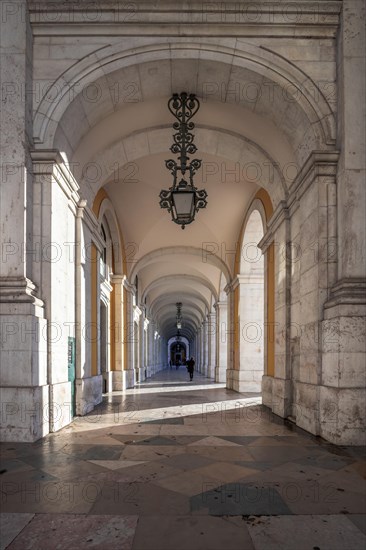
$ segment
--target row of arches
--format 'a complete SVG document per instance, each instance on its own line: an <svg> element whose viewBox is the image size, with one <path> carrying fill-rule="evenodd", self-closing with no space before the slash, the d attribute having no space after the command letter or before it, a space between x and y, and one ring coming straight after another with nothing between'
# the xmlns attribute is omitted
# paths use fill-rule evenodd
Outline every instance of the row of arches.
<svg viewBox="0 0 366 550"><path fill-rule="evenodd" d="M253 198L243 222L235 259L235 277L230 277L230 269L211 246L203 248L161 249L142 258L133 267L131 273L135 284L126 289L123 285L128 273L117 273L126 263L124 258L116 264L115 257L125 253L118 222L113 214L111 202L104 189L94 204L102 240L99 257L98 293L92 291L91 300L99 300L99 316L96 321L100 331L94 342L94 356L99 359L94 373L103 376L103 391L107 392L140 382L161 368L183 363L194 353L198 370L220 382L226 382L229 387L238 391L261 391L262 375L270 373L274 360L272 335L268 327L274 319L274 296L267 298L273 290L273 261L267 261L259 246L265 232L268 213L273 212L269 195L263 189ZM176 269L182 257L187 262L190 256L218 272L217 285L204 274L180 273ZM171 263L171 274L158 277L153 274L149 283L144 283L144 272L156 264L160 265ZM183 317L182 336L178 336L174 318L177 299L183 304ZM123 315L117 314L123 300ZM118 241L113 241L113 235L118 236Z"/></svg>

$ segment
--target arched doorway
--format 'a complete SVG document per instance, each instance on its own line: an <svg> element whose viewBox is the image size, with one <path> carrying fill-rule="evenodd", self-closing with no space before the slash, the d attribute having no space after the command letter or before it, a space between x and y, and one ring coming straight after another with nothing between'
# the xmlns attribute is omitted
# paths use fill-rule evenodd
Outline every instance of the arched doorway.
<svg viewBox="0 0 366 550"><path fill-rule="evenodd" d="M172 362L172 366L179 366L184 364L187 358L187 352L185 343L181 342L174 342L170 347L170 361Z"/></svg>
<svg viewBox="0 0 366 550"><path fill-rule="evenodd" d="M111 235L108 223L104 215L101 220L100 229L100 234L102 238L102 249L99 256L99 272L98 276L99 282L99 336L97 344L99 349L97 350L98 364L97 371L102 376L103 382L102 392L105 393L112 390L111 369L111 331L111 309L112 299L111 297L113 289L111 285L111 277L113 276L112 255L112 242Z"/></svg>

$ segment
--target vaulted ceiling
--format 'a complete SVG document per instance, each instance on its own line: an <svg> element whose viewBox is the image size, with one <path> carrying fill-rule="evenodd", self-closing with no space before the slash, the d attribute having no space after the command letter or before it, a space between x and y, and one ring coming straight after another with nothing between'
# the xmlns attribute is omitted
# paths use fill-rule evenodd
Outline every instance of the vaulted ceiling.
<svg viewBox="0 0 366 550"><path fill-rule="evenodd" d="M263 186L267 189L275 206L286 193L294 173L277 170L275 166L297 166L299 133L294 133L294 124L286 123L287 117L296 117L304 126L300 136L309 129L309 122L298 104L287 105L277 95L271 102L262 95L254 100L250 93L250 85L253 93L264 80L264 75L249 68L237 67L215 60L190 58L151 61L107 71L95 80L99 93L92 103L81 94L66 109L55 135L54 143L69 159L84 196L91 206L98 191L103 187L113 205L126 248L134 253L127 256L127 275L132 283L138 277L140 298L145 302L149 313L157 323L161 334L168 339L175 334L176 301L183 304L183 335L190 339L220 296L224 287L233 278L235 250L240 238L244 216L257 191ZM198 150L195 157L204 161L194 180L198 188L205 188L208 194L208 206L196 215L196 220L183 230L171 221L170 215L159 207L159 191L172 185L171 176L165 166L165 160L173 156L169 150L172 140L174 120L166 105L172 92L197 93L202 105L195 117L195 140Z"/></svg>

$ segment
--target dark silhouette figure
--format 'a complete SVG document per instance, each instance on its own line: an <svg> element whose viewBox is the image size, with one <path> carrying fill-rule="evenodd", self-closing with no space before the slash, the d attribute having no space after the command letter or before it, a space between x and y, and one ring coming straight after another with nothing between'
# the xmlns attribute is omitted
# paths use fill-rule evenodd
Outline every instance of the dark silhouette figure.
<svg viewBox="0 0 366 550"><path fill-rule="evenodd" d="M195 362L192 356L187 362L187 369L190 376L190 379L192 382L193 378L194 368Z"/></svg>

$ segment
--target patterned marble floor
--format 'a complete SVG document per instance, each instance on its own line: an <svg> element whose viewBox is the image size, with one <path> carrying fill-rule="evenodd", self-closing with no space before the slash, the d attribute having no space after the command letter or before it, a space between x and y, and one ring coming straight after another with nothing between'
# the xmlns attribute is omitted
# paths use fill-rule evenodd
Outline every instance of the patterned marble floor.
<svg viewBox="0 0 366 550"><path fill-rule="evenodd" d="M365 503L366 465L364 448L333 446L284 423L260 405L258 394L238 394L195 373L194 382L189 382L186 369L162 371L135 389L107 395L101 407L88 416L76 419L70 426L34 444L5 443L1 447L1 549L22 550L35 549L186 550L363 550L366 546Z"/></svg>

